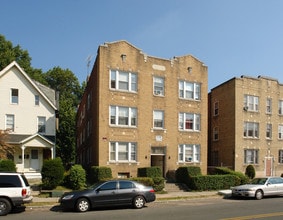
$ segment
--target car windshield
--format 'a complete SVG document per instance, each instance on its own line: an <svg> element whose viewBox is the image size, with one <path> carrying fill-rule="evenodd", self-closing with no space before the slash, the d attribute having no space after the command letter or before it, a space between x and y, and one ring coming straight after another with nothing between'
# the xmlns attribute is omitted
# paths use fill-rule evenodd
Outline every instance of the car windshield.
<svg viewBox="0 0 283 220"><path fill-rule="evenodd" d="M88 189L93 189L97 188L97 187L105 182L106 181L100 181L102 182L98 182L88 187Z"/></svg>
<svg viewBox="0 0 283 220"><path fill-rule="evenodd" d="M267 179L268 178L257 178L253 179L251 183L253 184L260 185L264 185Z"/></svg>

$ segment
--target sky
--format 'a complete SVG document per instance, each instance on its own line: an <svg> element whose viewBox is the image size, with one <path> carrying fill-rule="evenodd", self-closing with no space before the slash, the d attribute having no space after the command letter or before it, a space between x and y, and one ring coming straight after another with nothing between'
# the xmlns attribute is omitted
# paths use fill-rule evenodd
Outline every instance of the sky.
<svg viewBox="0 0 283 220"><path fill-rule="evenodd" d="M22 49L27 50L31 58L32 67L41 69L45 72L57 66L71 70L77 77L80 82L85 81L94 63L98 47L106 42L125 40L141 50L148 55L168 59L177 56L192 55L208 66L208 86L209 90L230 79L244 75L256 77L260 75L274 78L283 84L283 0L277 0L9 0L0 0L0 33L15 46L20 45ZM87 63L89 57L91 61L89 69Z"/></svg>

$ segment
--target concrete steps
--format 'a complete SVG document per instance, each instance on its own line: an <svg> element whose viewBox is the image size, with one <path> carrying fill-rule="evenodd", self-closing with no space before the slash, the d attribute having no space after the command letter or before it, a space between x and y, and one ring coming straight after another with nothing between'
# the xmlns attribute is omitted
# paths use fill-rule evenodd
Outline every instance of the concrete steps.
<svg viewBox="0 0 283 220"><path fill-rule="evenodd" d="M189 190L185 184L179 183L175 183L167 182L166 181L164 190L168 192L168 193L171 192L188 192Z"/></svg>

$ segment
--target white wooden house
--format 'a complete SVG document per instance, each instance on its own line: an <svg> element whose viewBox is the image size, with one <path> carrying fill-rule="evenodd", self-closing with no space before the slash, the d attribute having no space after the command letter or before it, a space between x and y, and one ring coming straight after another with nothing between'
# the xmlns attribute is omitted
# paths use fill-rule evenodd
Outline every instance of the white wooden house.
<svg viewBox="0 0 283 220"><path fill-rule="evenodd" d="M31 79L19 65L14 61L0 72L0 130L11 129L7 142L15 147L14 155L10 155L17 167L17 172L22 172L29 178L37 178L41 176L40 173L44 158L45 159L55 158L56 124L57 123L56 116L57 114L56 95L55 91Z"/></svg>

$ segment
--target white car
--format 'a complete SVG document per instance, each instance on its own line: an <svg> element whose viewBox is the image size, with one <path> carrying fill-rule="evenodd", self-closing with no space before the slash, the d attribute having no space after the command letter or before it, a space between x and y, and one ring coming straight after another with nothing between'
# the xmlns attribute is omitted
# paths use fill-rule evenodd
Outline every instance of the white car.
<svg viewBox="0 0 283 220"><path fill-rule="evenodd" d="M30 186L27 180L23 174L17 173L6 173L0 172L0 216L7 215L12 209L14 207L22 205L22 204L32 202L33 197L31 195L31 191Z"/></svg>
<svg viewBox="0 0 283 220"><path fill-rule="evenodd" d="M279 177L266 177L264 178L257 178L253 179L251 183L234 187L231 188L233 197L251 197L255 198L259 200L266 196L279 196L283 195L283 178Z"/></svg>

